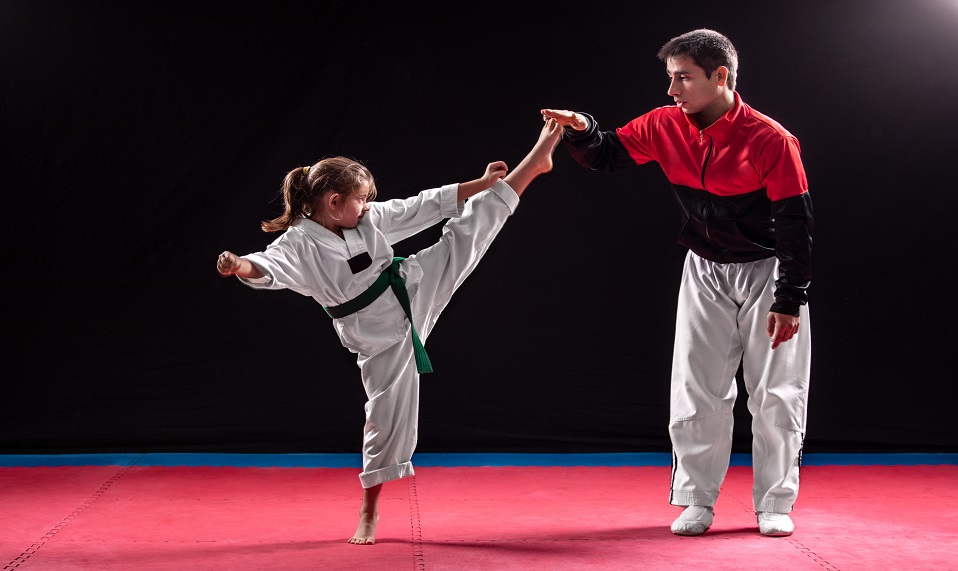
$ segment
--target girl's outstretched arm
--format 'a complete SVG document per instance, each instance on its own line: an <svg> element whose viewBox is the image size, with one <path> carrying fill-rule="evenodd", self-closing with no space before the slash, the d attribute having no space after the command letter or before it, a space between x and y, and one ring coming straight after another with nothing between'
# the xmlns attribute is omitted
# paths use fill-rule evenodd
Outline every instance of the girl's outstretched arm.
<svg viewBox="0 0 958 571"><path fill-rule="evenodd" d="M240 257L229 251L225 251L218 256L216 265L218 273L225 277L232 275L236 275L243 278L257 279L265 275L262 271L248 260Z"/></svg>
<svg viewBox="0 0 958 571"><path fill-rule="evenodd" d="M467 182L459 184L457 196L459 202L493 186L496 181L505 177L508 171L507 165L502 161L496 161L487 165L484 175L477 179Z"/></svg>

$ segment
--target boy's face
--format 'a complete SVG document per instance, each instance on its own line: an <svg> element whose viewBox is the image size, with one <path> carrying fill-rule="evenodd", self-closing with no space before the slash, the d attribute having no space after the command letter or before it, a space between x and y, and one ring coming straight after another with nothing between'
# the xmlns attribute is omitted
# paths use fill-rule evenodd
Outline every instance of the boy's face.
<svg viewBox="0 0 958 571"><path fill-rule="evenodd" d="M706 77L704 69L695 64L689 56L668 57L666 61L667 70L670 80L668 95L674 99L676 106L689 115L694 115L722 105L724 100L722 96L726 87L727 71L723 66L713 72L710 78Z"/></svg>

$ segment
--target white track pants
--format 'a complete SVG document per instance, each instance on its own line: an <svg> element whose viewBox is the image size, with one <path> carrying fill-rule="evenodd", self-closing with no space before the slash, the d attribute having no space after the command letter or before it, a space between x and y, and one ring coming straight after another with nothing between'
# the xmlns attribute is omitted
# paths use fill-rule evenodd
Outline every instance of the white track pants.
<svg viewBox="0 0 958 571"><path fill-rule="evenodd" d="M468 200L460 217L446 221L440 241L401 262L400 271L404 278L418 274L422 279L407 279L412 312L417 332L424 345L442 310L448 305L452 295L472 272L518 204L518 198L504 181L496 182L496 193L491 190L483 191ZM411 460L418 439L419 377L414 356L412 338L410 333L401 342L375 355L359 355L358 361L367 398L363 445L363 470L359 477L363 488L369 488L382 483L415 474ZM381 295L394 295L390 289Z"/></svg>
<svg viewBox="0 0 958 571"><path fill-rule="evenodd" d="M805 430L810 368L810 325L807 305L801 307L799 333L772 351L766 325L768 312L773 302L778 263L775 257L750 263L716 264L688 252L679 293L673 361L669 431L673 447L673 468L670 503L679 506L693 505L714 506L729 465L733 430L733 406L738 393L734 377L741 362L743 367L748 409L752 416L753 510L786 513L790 512L798 495L800 462Z"/></svg>

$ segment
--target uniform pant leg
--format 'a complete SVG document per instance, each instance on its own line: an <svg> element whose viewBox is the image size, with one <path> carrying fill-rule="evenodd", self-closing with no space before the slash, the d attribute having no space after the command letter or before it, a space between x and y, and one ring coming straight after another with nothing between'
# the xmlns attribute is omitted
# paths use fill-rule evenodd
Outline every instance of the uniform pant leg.
<svg viewBox="0 0 958 571"><path fill-rule="evenodd" d="M411 461L418 439L419 387L420 378L416 366L411 333L399 343L374 356L360 356L358 360L367 396L363 449L363 471L360 476L363 487L368 488L383 482L415 474ZM423 343L455 291L474 269L512 212L515 202L510 206L494 192L487 190L476 195L466 202L461 216L448 221L438 242L404 261L400 267L408 275L411 265L418 265L422 276L419 282L410 284L408 291L417 333ZM500 181L504 193L514 192L504 182Z"/></svg>
<svg viewBox="0 0 958 571"><path fill-rule="evenodd" d="M733 410L737 389L734 379L743 351L737 323L738 305L726 295L727 284L726 276L720 272L722 265L711 263L690 252L687 256L679 292L672 371L669 431L673 447L673 468L670 503L674 505L714 505L727 472L732 444Z"/></svg>
<svg viewBox="0 0 958 571"><path fill-rule="evenodd" d="M742 330L747 334L743 362L744 382L749 392L748 407L752 417L753 502L755 511L787 513L791 510L798 495L801 454L806 428L808 391L810 372L811 338L808 306L800 306L800 326L796 335L773 350L766 329L768 309L773 302L778 263L773 259L754 263L763 269L765 275L757 275L753 296L747 311L743 311Z"/></svg>
<svg viewBox="0 0 958 571"><path fill-rule="evenodd" d="M461 216L447 221L443 228L441 237L438 243L423 250L408 259L405 263L418 263L422 269L422 279L416 288L410 291L411 303L418 334L424 342L453 294L476 267L514 210L518 197L513 196L514 202L510 205L492 190L485 190L475 195L466 202ZM502 193L515 195L513 190L502 180L496 183Z"/></svg>
<svg viewBox="0 0 958 571"><path fill-rule="evenodd" d="M403 340L382 352L370 357L360 355L358 361L367 398L365 409L366 419L363 440L363 470L359 477L363 488L369 488L387 481L414 475L411 459L417 443L418 434L419 388L420 377L416 366L411 335L407 335Z"/></svg>

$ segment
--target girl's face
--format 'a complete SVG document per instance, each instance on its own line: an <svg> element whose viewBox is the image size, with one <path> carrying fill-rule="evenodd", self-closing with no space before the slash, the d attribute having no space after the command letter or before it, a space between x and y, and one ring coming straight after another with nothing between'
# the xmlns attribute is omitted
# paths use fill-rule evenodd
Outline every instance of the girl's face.
<svg viewBox="0 0 958 571"><path fill-rule="evenodd" d="M342 198L338 211L341 216L336 223L340 228L355 228L364 214L369 210L368 203L368 198L370 193L369 182L363 182L360 188Z"/></svg>

